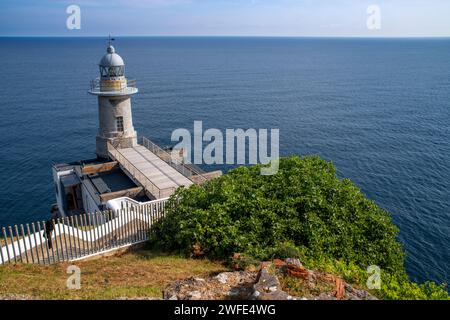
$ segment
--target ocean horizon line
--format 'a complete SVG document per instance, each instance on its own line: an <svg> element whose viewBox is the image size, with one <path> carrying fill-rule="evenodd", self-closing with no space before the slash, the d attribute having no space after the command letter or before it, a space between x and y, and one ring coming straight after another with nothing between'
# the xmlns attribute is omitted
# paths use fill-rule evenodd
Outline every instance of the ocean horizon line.
<svg viewBox="0 0 450 320"><path fill-rule="evenodd" d="M116 38L251 38L274 39L450 39L450 35L440 36L435 35L417 36L341 36L287 36L255 35L112 35ZM76 38L107 38L109 35L77 35L73 36L69 35L0 35L0 38Z"/></svg>

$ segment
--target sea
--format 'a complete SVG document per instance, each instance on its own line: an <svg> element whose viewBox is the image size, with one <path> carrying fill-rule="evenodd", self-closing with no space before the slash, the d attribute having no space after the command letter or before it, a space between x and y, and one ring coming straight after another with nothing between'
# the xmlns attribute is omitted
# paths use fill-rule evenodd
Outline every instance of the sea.
<svg viewBox="0 0 450 320"><path fill-rule="evenodd" d="M449 283L450 277L450 38L401 39L335 38L193 37L118 37L114 42L115 49L125 60L127 77L136 79L139 93L133 97L134 126L138 133L164 146L172 146L171 135L174 129L185 128L192 132L194 121L203 121L203 129L216 128L223 131L228 128L280 129L280 155L318 155L335 164L340 177L350 178L367 196L392 214L393 221L400 229L399 238L407 252L406 267L411 279L420 282L430 280ZM97 102L95 97L88 94L90 80L99 76L98 64L107 46L106 38L22 38L4 37L0 41L0 226L48 219L51 205L55 200L51 169L53 164L95 157L95 137L98 126ZM202 166L210 170L229 170L232 166Z"/></svg>

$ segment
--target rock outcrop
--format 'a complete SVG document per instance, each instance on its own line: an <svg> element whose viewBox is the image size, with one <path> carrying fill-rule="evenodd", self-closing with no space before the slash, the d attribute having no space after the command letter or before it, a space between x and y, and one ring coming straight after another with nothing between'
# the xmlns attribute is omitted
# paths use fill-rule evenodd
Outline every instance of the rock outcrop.
<svg viewBox="0 0 450 320"><path fill-rule="evenodd" d="M333 275L305 268L298 259L277 260L262 263L258 272L246 271L225 272L217 275L205 278L190 278L172 283L166 287L163 293L163 299L172 300L377 300L374 296L366 291L355 288L338 277ZM287 285L281 285L287 280L295 285L295 289ZM289 292L297 293L295 295Z"/></svg>
<svg viewBox="0 0 450 320"><path fill-rule="evenodd" d="M163 298L170 300L221 300L225 299L238 300L248 299L253 294L253 286L256 280L257 274L253 272L241 271L235 272L226 272L218 274L217 276L204 279L202 278L188 278L184 280L174 282L166 287L163 293Z"/></svg>

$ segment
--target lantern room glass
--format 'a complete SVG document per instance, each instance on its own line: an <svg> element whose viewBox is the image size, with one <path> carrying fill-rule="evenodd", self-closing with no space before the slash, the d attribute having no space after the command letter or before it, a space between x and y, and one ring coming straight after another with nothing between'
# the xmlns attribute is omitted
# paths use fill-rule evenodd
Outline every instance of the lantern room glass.
<svg viewBox="0 0 450 320"><path fill-rule="evenodd" d="M105 78L112 77L120 77L124 76L124 66L114 66L108 67L100 66L100 71L101 77Z"/></svg>

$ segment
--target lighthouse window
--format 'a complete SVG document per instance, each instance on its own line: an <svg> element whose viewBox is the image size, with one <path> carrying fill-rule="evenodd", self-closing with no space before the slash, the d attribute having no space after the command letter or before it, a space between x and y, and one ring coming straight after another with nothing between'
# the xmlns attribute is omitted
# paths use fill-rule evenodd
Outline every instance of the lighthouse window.
<svg viewBox="0 0 450 320"><path fill-rule="evenodd" d="M108 67L100 66L100 73L102 77L116 77L123 76L124 74L124 66L114 66Z"/></svg>
<svg viewBox="0 0 450 320"><path fill-rule="evenodd" d="M100 72L102 77L107 77L108 75L108 69L106 67L102 67L101 65L100 70Z"/></svg>
<svg viewBox="0 0 450 320"><path fill-rule="evenodd" d="M117 75L116 72L117 68L115 67L109 67L109 76L111 77L115 77Z"/></svg>
<svg viewBox="0 0 450 320"><path fill-rule="evenodd" d="M118 117L116 118L117 124L117 130L118 132L122 132L124 131L123 118L124 117Z"/></svg>

